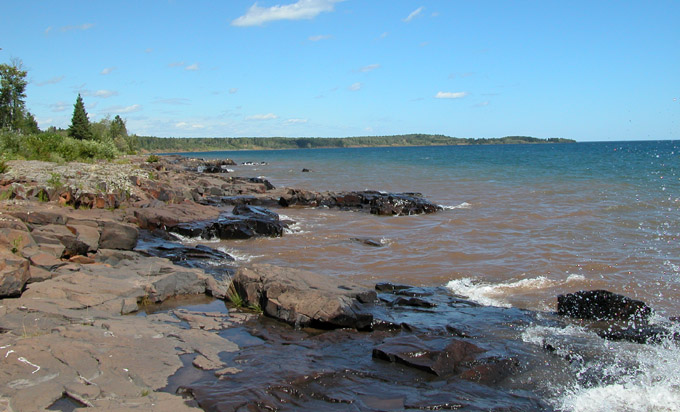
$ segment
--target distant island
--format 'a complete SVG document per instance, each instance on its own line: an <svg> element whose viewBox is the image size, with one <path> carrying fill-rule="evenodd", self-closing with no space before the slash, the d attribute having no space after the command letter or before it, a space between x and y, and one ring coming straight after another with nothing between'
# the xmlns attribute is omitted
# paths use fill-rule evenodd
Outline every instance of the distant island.
<svg viewBox="0 0 680 412"><path fill-rule="evenodd" d="M575 139L551 138L544 139L525 136L509 136L498 138L459 138L442 135L418 134L407 134L405 135L377 136L367 136L336 138L307 137L301 138L273 137L208 138L163 138L148 136L138 136L138 147L143 150L153 152L186 152L232 150L265 150L288 149L337 148L362 147L432 146L459 145L523 144L566 143L576 143Z"/></svg>

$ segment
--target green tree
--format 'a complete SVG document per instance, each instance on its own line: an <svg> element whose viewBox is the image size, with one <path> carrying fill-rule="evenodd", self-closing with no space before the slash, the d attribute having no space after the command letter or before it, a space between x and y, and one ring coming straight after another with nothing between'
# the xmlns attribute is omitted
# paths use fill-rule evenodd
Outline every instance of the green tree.
<svg viewBox="0 0 680 412"><path fill-rule="evenodd" d="M115 140L115 139L120 137L124 138L128 136L125 121L117 114L111 122L109 130L111 138Z"/></svg>
<svg viewBox="0 0 680 412"><path fill-rule="evenodd" d="M26 77L27 71L23 69L21 60L13 59L11 64L0 64L0 128L6 128L12 131L20 130L23 122L25 109L25 100L26 96L25 91L27 84Z"/></svg>
<svg viewBox="0 0 680 412"><path fill-rule="evenodd" d="M69 136L79 140L93 140L93 134L90 128L90 125L87 113L84 106L83 99L79 93L76 102L74 105L74 110L71 124L68 130L68 134Z"/></svg>

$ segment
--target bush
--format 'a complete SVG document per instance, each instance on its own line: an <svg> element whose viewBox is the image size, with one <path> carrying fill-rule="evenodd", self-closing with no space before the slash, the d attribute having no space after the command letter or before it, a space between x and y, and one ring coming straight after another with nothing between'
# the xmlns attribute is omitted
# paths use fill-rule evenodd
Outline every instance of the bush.
<svg viewBox="0 0 680 412"><path fill-rule="evenodd" d="M9 167L6 163L4 159L0 159L0 174L7 172L7 171L9 168Z"/></svg>
<svg viewBox="0 0 680 412"><path fill-rule="evenodd" d="M31 160L39 160L56 162L71 161L90 161L98 159L113 159L120 155L112 141L101 142L89 140L79 140L64 136L56 132L49 132L34 134L22 135L5 132L0 135L0 148L7 157Z"/></svg>

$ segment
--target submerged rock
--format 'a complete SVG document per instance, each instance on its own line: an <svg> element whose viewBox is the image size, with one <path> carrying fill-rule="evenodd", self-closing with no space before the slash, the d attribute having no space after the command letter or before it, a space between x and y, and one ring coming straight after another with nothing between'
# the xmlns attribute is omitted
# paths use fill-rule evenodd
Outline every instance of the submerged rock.
<svg viewBox="0 0 680 412"><path fill-rule="evenodd" d="M617 294L604 290L593 290L591 291L581 291L574 293L558 296L558 314L574 318L600 320L631 320L646 321L651 316L652 312L651 308L641 301L632 299L622 295Z"/></svg>
<svg viewBox="0 0 680 412"><path fill-rule="evenodd" d="M365 330L371 327L373 316L362 308L364 303L376 301L376 293L352 283L306 271L263 264L259 264L239 269L234 277L233 282L237 292L248 304L260 306L265 314L299 328L310 326L323 329L350 328Z"/></svg>

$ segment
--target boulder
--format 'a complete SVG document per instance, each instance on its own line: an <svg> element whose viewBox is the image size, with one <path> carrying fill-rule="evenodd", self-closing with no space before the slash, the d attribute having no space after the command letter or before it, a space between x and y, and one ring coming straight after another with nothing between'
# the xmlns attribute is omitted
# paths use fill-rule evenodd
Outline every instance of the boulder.
<svg viewBox="0 0 680 412"><path fill-rule="evenodd" d="M604 290L593 290L589 291L580 291L564 295L559 295L557 308L560 315L581 319L604 320L629 320L646 321L651 316L652 312L651 308L641 301L632 299L622 295L617 294Z"/></svg>
<svg viewBox="0 0 680 412"><path fill-rule="evenodd" d="M0 298L13 297L20 296L31 275L29 261L12 253L8 250L0 249Z"/></svg>
<svg viewBox="0 0 680 412"><path fill-rule="evenodd" d="M197 222L180 224L168 227L168 231L189 237L200 237L206 239L211 239L215 238L224 239L245 239L260 236L278 237L282 236L287 224L279 219L279 216L275 213L263 208L249 205L237 205L233 210L232 214L225 214L214 220L201 221Z"/></svg>
<svg viewBox="0 0 680 412"><path fill-rule="evenodd" d="M100 223L101 233L99 241L99 249L106 249L131 250L136 246L139 235L138 229L134 226L114 221L104 221Z"/></svg>
<svg viewBox="0 0 680 412"><path fill-rule="evenodd" d="M376 301L376 292L353 283L307 271L262 264L238 269L233 281L236 291L248 304L260 306L265 314L297 327L315 327L324 329L347 328L366 330L371 328L373 317L364 305Z"/></svg>

